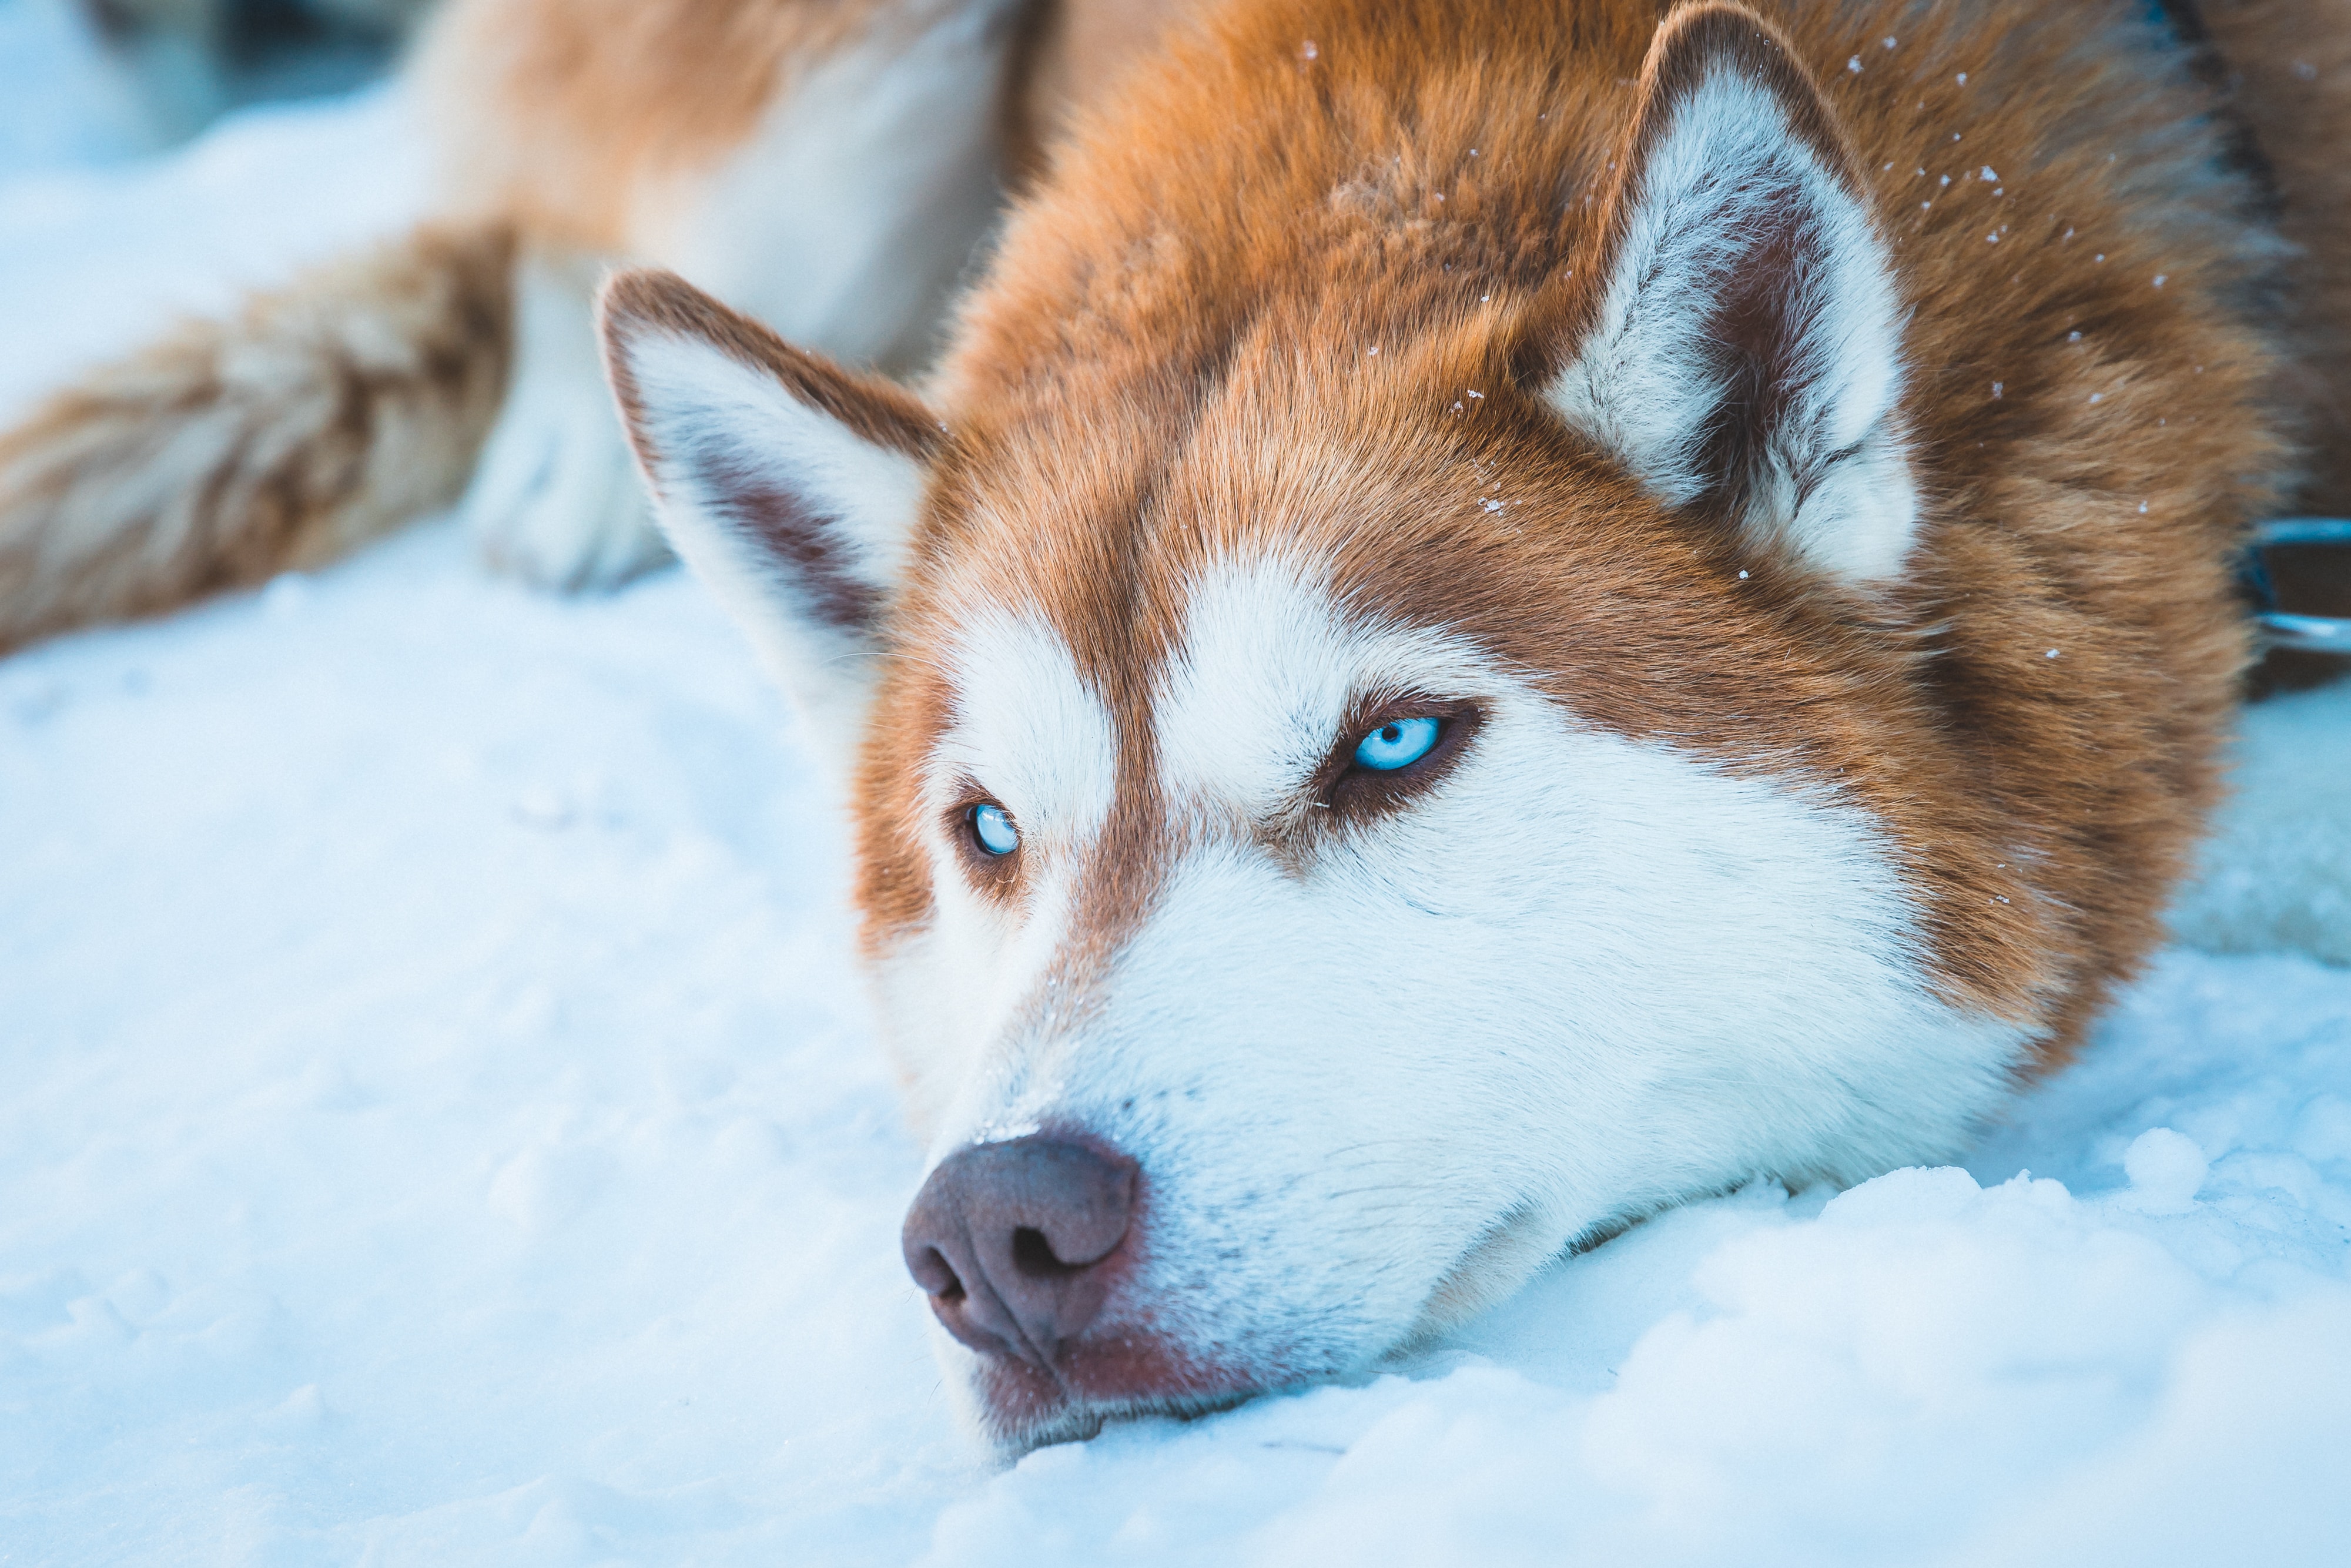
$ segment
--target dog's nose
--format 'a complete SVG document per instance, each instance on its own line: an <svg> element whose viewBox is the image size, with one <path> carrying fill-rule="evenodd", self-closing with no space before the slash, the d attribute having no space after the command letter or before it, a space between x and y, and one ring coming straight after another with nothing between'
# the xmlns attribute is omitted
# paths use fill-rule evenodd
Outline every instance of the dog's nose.
<svg viewBox="0 0 2351 1568"><path fill-rule="evenodd" d="M1110 1287L1108 1260L1127 1232L1135 1181L1134 1162L1039 1134L965 1147L941 1163L923 1186L909 1213L901 1237L905 1262L945 1327L963 1343L984 1354L1008 1354L1050 1369L1059 1345L1081 1333L1100 1311Z"/></svg>

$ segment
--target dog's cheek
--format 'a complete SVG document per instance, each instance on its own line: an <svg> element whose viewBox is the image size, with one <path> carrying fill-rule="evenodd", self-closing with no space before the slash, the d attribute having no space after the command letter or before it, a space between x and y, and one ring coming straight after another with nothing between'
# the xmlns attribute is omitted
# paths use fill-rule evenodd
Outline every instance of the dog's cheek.
<svg viewBox="0 0 2351 1568"><path fill-rule="evenodd" d="M1176 870L1083 1041L1067 1041L1046 1115L1098 1132L1140 1161L1151 1186L1154 1270L1141 1284L1233 1343L1285 1346L1295 1372L1335 1370L1492 1300L1570 1242L1597 1236L1671 1199L1763 1176L1845 1179L1957 1149L2000 1095L2022 1044L2018 1027L1946 1007L1917 964L1917 912L1887 841L1865 813L1793 781L1736 775L1671 749L1596 732L1528 701L1503 704L1456 787L1300 878L1236 845L1193 854Z"/></svg>

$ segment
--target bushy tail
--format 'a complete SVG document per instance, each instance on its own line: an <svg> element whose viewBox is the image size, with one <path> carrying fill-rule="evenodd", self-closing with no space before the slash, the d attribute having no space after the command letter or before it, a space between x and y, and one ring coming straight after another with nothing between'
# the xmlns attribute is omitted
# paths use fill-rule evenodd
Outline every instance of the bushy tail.
<svg viewBox="0 0 2351 1568"><path fill-rule="evenodd" d="M320 267L280 290L254 298L234 320L193 322L135 356L86 376L0 436L0 652L78 626L162 612L207 593L325 561L459 495L501 399L509 359L512 238L500 229L423 230L383 248Z"/></svg>

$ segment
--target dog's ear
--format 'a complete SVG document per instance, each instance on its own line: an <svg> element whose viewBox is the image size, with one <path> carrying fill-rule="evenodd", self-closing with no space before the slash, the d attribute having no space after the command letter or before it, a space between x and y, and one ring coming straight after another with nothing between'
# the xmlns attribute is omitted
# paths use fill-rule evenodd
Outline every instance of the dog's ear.
<svg viewBox="0 0 2351 1568"><path fill-rule="evenodd" d="M1876 232L1860 165L1822 91L1777 32L1743 5L1712 3L1684 5L1659 26L1641 75L1635 120L1618 158L1603 223L1576 268L1583 303L1569 339L1570 361L1545 389L1552 406L1663 500L1788 548L1813 569L1848 584L1879 581L1897 574L1916 528L1917 500L1900 417L1902 307L1885 244Z"/></svg>
<svg viewBox="0 0 2351 1568"><path fill-rule="evenodd" d="M607 371L667 538L726 610L744 625L776 677L810 714L823 741L841 749L854 743L872 686L878 625L900 579L941 428L916 399L892 382L852 373L789 344L671 274L643 269L619 274L604 287L600 309Z"/></svg>

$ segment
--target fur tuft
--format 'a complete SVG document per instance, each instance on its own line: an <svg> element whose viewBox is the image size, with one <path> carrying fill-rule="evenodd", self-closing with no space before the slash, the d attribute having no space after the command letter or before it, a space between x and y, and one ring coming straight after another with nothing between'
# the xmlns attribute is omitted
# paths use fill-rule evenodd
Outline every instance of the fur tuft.
<svg viewBox="0 0 2351 1568"><path fill-rule="evenodd" d="M256 297L235 320L193 322L138 355L91 373L0 436L0 651L81 626L161 613L205 594L331 559L412 517L455 500L502 397L509 351L512 240L504 229L423 230L384 249L321 267L281 290Z"/></svg>

